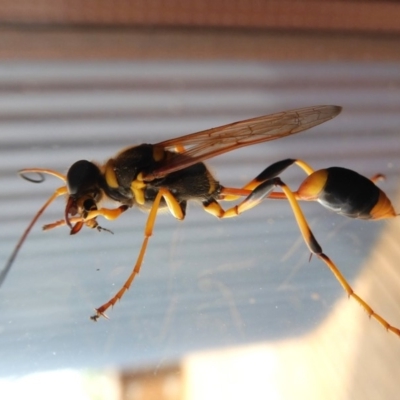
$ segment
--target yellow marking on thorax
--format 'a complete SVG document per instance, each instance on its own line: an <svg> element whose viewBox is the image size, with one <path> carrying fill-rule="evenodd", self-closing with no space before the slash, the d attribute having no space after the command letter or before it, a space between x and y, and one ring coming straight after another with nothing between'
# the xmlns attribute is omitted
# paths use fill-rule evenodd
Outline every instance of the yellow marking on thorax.
<svg viewBox="0 0 400 400"><path fill-rule="evenodd" d="M105 177L107 185L112 188L118 188L119 184L114 170L114 161L113 159L109 159L106 164L105 169Z"/></svg>
<svg viewBox="0 0 400 400"><path fill-rule="evenodd" d="M139 173L137 177L131 184L131 189L134 195L136 202L140 205L144 205L145 202L144 191L146 184L147 183L143 182L143 177L142 173Z"/></svg>

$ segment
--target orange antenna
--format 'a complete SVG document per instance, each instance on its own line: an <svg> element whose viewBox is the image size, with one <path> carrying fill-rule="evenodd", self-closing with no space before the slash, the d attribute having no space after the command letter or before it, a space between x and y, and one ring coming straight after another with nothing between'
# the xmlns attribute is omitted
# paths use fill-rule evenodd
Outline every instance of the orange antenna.
<svg viewBox="0 0 400 400"><path fill-rule="evenodd" d="M64 182L66 182L66 176L56 171L48 169L36 168L28 168L26 169L21 169L18 173L22 178L30 182L36 183L40 183L44 181L43 173L44 174L46 174L54 176L58 178ZM41 179L37 180L30 178L25 175L29 173L37 173L38 175Z"/></svg>
<svg viewBox="0 0 400 400"><path fill-rule="evenodd" d="M36 222L50 204L58 197L67 193L68 191L66 186L62 186L56 190L44 204L36 214L24 232L13 251L0 275L0 286L2 285L20 249L29 233ZM62 174L52 170L37 168L31 168L27 169L23 169L18 172L21 177L26 180L36 183L40 183L44 181L44 177L43 174L47 174L55 176L61 180L66 181L66 177ZM40 179L36 180L25 175L28 173L37 173Z"/></svg>

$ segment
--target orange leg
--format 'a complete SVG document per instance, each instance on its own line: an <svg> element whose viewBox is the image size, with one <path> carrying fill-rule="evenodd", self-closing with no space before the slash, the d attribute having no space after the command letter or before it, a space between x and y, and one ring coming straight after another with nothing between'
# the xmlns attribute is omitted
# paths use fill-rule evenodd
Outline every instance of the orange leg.
<svg viewBox="0 0 400 400"><path fill-rule="evenodd" d="M352 288L333 261L325 254L314 236L300 207L295 193L292 192L289 187L278 178L273 178L260 184L249 194L247 198L237 205L225 211L218 202L214 201L203 204L204 210L219 218L225 218L234 217L256 206L263 200L270 195L274 187L280 187L286 199L288 200L303 238L311 253L314 254L325 263L346 292L348 296L353 298L358 302L368 315L376 320L387 330L392 332L400 337L400 330L389 323L369 306Z"/></svg>
<svg viewBox="0 0 400 400"><path fill-rule="evenodd" d="M247 196L258 186L262 183L270 179L274 178L278 176L286 169L293 164L297 164L299 167L305 171L307 175L311 175L314 171L307 163L301 160L291 159L284 159L286 160L279 161L269 166L265 169L255 178L246 184L242 189L230 188L224 188L221 194L221 200L228 201L234 201L238 199L242 196ZM271 192L268 197L275 199L286 199L285 195L280 192Z"/></svg>
<svg viewBox="0 0 400 400"><path fill-rule="evenodd" d="M94 309L97 313L90 318L95 321L101 316L106 317L105 312L108 308L114 306L117 301L121 299L124 294L130 287L133 281L140 271L146 251L149 239L152 235L158 210L160 205L161 199L164 198L171 213L177 218L181 220L184 218L184 214L178 202L168 190L163 188L159 190L149 213L144 232L144 239L137 259L133 269L130 275L121 288L110 300L98 308Z"/></svg>
<svg viewBox="0 0 400 400"><path fill-rule="evenodd" d="M61 220L55 221L55 222L43 225L42 229L45 230L49 230L66 225L66 221L63 219ZM70 220L71 223L74 224L83 220L82 219L81 217L71 217Z"/></svg>
<svg viewBox="0 0 400 400"><path fill-rule="evenodd" d="M221 200L228 201L233 201L237 200L241 197L246 197L250 195L252 191L262 183L278 176L286 169L293 164L295 164L301 168L309 176L315 172L313 168L304 161L295 159L284 159L286 160L279 161L269 166L255 178L249 182L241 189L235 188L228 188L224 187L221 193ZM268 196L269 199L273 199L286 200L287 198L285 194L281 192L272 192ZM378 173L369 179L374 183L386 179L383 174ZM295 190L293 193L297 200L307 200Z"/></svg>
<svg viewBox="0 0 400 400"><path fill-rule="evenodd" d="M97 224L96 219L99 215L109 220L113 220L119 217L122 213L129 208L126 206L120 206L119 208L113 209L102 208L97 210L93 210L89 212L86 218L80 217L70 217L70 224L85 223L89 227L93 229L95 228L100 231L102 230L107 231L112 233L109 229L103 228ZM63 226L67 224L65 220L63 219L44 225L42 230L48 230Z"/></svg>

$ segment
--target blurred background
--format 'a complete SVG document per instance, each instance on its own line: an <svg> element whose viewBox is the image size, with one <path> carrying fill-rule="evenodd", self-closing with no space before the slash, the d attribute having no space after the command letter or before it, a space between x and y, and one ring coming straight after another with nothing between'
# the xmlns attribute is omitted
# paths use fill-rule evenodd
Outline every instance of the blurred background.
<svg viewBox="0 0 400 400"><path fill-rule="evenodd" d="M311 105L336 104L343 107L342 113L332 121L289 138L249 147L212 159L207 163L224 186L241 187L273 162L289 157L303 159L316 169L337 165L351 168L369 177L381 172L387 179L378 185L389 195L396 209L400 210L400 3L392 1L261 0L199 1L0 0L0 259L3 266L29 222L61 182L52 177L37 185L19 179L17 170L30 167L50 168L65 173L71 164L80 159L106 161L124 147L146 142L152 143L247 118ZM159 215L141 273L123 299L108 314L110 320L89 321L90 314L116 292L132 270L142 239L146 215L133 208L116 221L99 221L115 235L85 229L73 238L65 227L44 233L40 226L63 218L64 202L58 198L33 229L0 291L0 398L22 399L37 395L44 399L232 399L397 399L400 364L400 338L384 330L375 320L370 320L357 303L346 296L336 279L318 258L310 258L287 202L270 200L237 218L219 221L191 203L183 223L166 214ZM394 326L400 327L399 220L369 222L348 220L311 203L302 207L317 239L361 297ZM304 178L304 173L293 166L281 178L295 190Z"/></svg>

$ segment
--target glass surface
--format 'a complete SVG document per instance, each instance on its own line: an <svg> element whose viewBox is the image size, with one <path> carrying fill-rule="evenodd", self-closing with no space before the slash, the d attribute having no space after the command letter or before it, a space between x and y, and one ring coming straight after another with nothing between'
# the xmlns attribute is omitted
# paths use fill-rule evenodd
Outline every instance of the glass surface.
<svg viewBox="0 0 400 400"><path fill-rule="evenodd" d="M159 214L140 275L120 302L108 313L110 320L89 321L89 316L118 290L130 273L142 241L146 215L136 209L129 210L116 221L98 221L115 234L86 229L72 237L65 227L42 233L40 226L63 218L64 200L59 198L45 213L30 234L0 291L0 376L16 376L39 371L62 369L138 368L168 365L195 351L258 343L273 344L288 340L297 340L319 330L345 295L339 284L321 261L314 257L310 260L287 201L270 200L237 218L220 221L205 212L196 204L189 204L185 221L178 221L168 214ZM0 173L2 189L0 195L0 253L3 266L32 217L61 182L50 176L42 184L33 184L18 178L16 171L28 167L50 168L64 173L72 163L81 159L96 160L102 163L125 147L145 142L152 143L251 117L312 105L335 104L343 106L343 112L332 121L295 136L238 150L211 160L207 164L224 186L241 187L271 163L288 157L303 159L316 169L337 165L353 169L369 177L379 172L386 175L387 180L379 184L400 210L397 193L400 173L400 64L208 62L172 62L24 63L0 63ZM384 230L400 222L395 220L374 223L345 219L326 210L315 202L301 205L315 235L324 249L351 282L356 280ZM353 307L367 338L371 329L381 345L399 346L399 340L369 319L352 299L341 308ZM281 178L295 189L304 177L304 172L292 166ZM400 326L399 301L389 297L395 309L391 314L381 306L377 311ZM367 290L359 295L368 297L374 307L380 301ZM382 360L381 365L391 377L395 369ZM388 267L397 280L398 260ZM339 340L346 340L347 335L344 323Z"/></svg>

